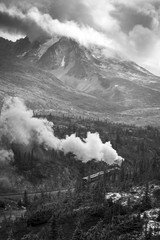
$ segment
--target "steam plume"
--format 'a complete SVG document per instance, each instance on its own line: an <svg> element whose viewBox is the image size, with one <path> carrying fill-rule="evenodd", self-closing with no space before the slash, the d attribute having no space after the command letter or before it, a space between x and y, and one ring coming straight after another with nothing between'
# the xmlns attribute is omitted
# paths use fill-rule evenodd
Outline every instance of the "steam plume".
<svg viewBox="0 0 160 240"><path fill-rule="evenodd" d="M104 161L109 164L113 164L117 160L121 160L122 158L118 156L117 152L112 148L111 142L102 143L98 133L87 133L87 138L82 140L74 134L68 136L64 139L60 139L55 136L53 130L53 124L46 119L40 119L33 116L33 110L28 110L24 103L19 98L15 97L10 98L6 99L2 108L0 119L1 135L5 135L12 144L12 142L25 145L29 145L35 142L44 146L49 149L62 150L66 154L71 152L80 160L84 162L94 159L97 161Z"/></svg>
<svg viewBox="0 0 160 240"><path fill-rule="evenodd" d="M10 98L6 99L2 108L1 116L0 118L1 134L5 135L9 140L10 142L14 142L20 144L28 145L32 143L32 142L36 142L39 144L44 144L46 147L51 148L57 149L59 144L60 144L60 140L54 136L52 129L53 125L53 123L49 122L45 119L41 119L35 118L33 116L33 112L32 110L28 110L24 104L19 98L15 97L14 98Z"/></svg>
<svg viewBox="0 0 160 240"><path fill-rule="evenodd" d="M65 140L64 138L61 143L61 146L64 152L65 153L72 152L76 155L78 159L80 159L85 162L86 162L89 160L94 159L98 161L102 161L101 160L105 161L109 164L113 164L115 160L119 158L116 151L112 148L112 146L110 142L105 142L107 143L103 144L100 138L98 133L92 133L88 132L87 134L87 138L82 140L84 140L84 143L78 136L77 138L75 134L70 135L72 136L67 136Z"/></svg>
<svg viewBox="0 0 160 240"><path fill-rule="evenodd" d="M10 162L11 159L13 159L14 155L12 151L10 149L9 151L4 149L0 150L0 164L8 162Z"/></svg>

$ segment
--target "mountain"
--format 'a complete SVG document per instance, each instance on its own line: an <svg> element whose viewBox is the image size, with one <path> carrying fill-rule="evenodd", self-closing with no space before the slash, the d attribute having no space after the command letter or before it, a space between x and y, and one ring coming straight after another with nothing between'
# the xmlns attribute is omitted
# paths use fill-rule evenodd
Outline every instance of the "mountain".
<svg viewBox="0 0 160 240"><path fill-rule="evenodd" d="M72 39L55 37L44 42L40 42L36 41L31 43L27 37L14 43L4 39L0 38L0 79L1 83L0 90L0 96L1 102L5 95L17 95L25 99L33 108L48 111L56 110L74 114L87 115L102 117L107 117L117 122L125 121L133 123L143 122L147 115L147 123L153 123L153 119L159 118L160 98L160 77L154 75L145 69L133 62L111 51L93 46L88 49L80 45Z"/></svg>
<svg viewBox="0 0 160 240"><path fill-rule="evenodd" d="M124 109L138 107L153 106L159 104L159 93L156 89L160 89L160 78L156 77L146 70L133 62L124 60L119 57L106 57L100 49L93 49L89 50L82 47L72 40L64 38L62 38L49 48L40 59L38 63L40 67L49 71L55 75L59 79L68 86L80 92L84 92L99 98L100 94L106 101L106 103L112 107Z"/></svg>

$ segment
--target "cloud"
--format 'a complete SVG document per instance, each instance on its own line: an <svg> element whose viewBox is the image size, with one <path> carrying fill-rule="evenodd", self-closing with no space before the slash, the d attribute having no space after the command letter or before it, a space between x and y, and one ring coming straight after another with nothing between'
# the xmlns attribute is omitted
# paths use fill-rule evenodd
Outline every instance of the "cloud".
<svg viewBox="0 0 160 240"><path fill-rule="evenodd" d="M121 29L123 32L128 34L131 30L132 31L135 26L139 25L145 27L143 28L147 28L151 29L153 24L153 18L151 15L141 11L136 11L138 10L133 8L127 7L123 7L121 4L120 6L116 8L114 12L112 12L112 16L114 16L120 23Z"/></svg>
<svg viewBox="0 0 160 240"><path fill-rule="evenodd" d="M83 0L84 5L85 5L88 10L89 13L93 20L94 27L96 27L101 30L107 32L111 32L109 31L115 32L113 31L118 31L120 27L119 26L119 22L110 14L116 10L115 6L110 2L112 1L100 0L101 1L93 0Z"/></svg>
<svg viewBox="0 0 160 240"><path fill-rule="evenodd" d="M77 22L81 24L90 25L88 26L93 26L93 22L92 17L89 12L87 6L83 3L85 3L85 1L79 0L66 0L68 1L60 0L55 0L49 3L49 14L55 19L59 19L60 21L64 21L69 20Z"/></svg>
<svg viewBox="0 0 160 240"><path fill-rule="evenodd" d="M156 36L150 29L146 28L145 28L141 25L136 25L133 29L133 30L129 32L129 38L132 42L134 44L134 48L137 52L137 54L140 50L142 55L143 54L146 55L146 53L150 55L150 51L153 51L153 47L152 49L151 46L155 46L157 40Z"/></svg>
<svg viewBox="0 0 160 240"><path fill-rule="evenodd" d="M128 58L142 66L146 68L155 74L160 75L160 55L158 55L160 43L160 1L156 0L135 0L131 1L125 0L107 0L109 1L101 0L98 1L94 0L86 0L86 5L88 4L89 11L93 18L97 28L101 30L105 33L108 38L113 40L114 47L117 51L122 53Z"/></svg>
<svg viewBox="0 0 160 240"><path fill-rule="evenodd" d="M25 36L25 35L16 31L12 30L14 29L8 30L10 29L6 30L5 28L3 29L4 28L0 29L0 37L7 39L14 42L18 39L26 37Z"/></svg>
<svg viewBox="0 0 160 240"><path fill-rule="evenodd" d="M0 4L0 26L6 26L6 28L11 28L15 30L19 31L23 34L27 34L31 40L42 39L54 36L55 34L72 38L79 42L81 44L86 46L90 44L95 44L101 46L112 47L112 41L106 38L104 34L99 32L88 26L81 25L71 21L60 22L59 20L53 18L48 14L42 14L36 7L32 8L25 13L14 7L8 9L4 4Z"/></svg>
<svg viewBox="0 0 160 240"><path fill-rule="evenodd" d="M115 7L115 11L111 14L120 22L120 31L116 33L116 38L119 43L120 51L124 53L126 56L140 65L146 68L150 71L155 74L160 75L160 56L156 54L159 52L160 38L160 2L155 0L135 0L131 1L123 0L119 0L113 1Z"/></svg>
<svg viewBox="0 0 160 240"><path fill-rule="evenodd" d="M68 0L65 1L61 0L30 0L26 1L22 0L2 0L0 6L0 29L7 32L14 34L16 33L29 36L31 40L39 39L43 39L47 37L51 37L56 34L73 38L81 44L87 46L90 44L94 44L111 48L121 53L130 59L145 67L154 73L160 75L160 56L156 56L159 50L160 34L160 0L134 0L130 1L126 0Z"/></svg>
<svg viewBox="0 0 160 240"><path fill-rule="evenodd" d="M33 16L32 10L25 14L20 10L15 7L7 8L4 4L0 4L0 26L4 29L6 28L9 33L9 31L12 33L18 32L20 35L20 32L23 36L24 34L28 36L33 40L46 38L47 33L34 21L35 20L30 18L29 14L32 14Z"/></svg>
<svg viewBox="0 0 160 240"><path fill-rule="evenodd" d="M89 25L89 22L92 22L91 16L89 16L88 10L84 4L84 1L80 0L65 0L67 1L61 0L26 0L28 1L22 0L2 0L0 3L4 3L7 7L8 8L12 7L16 7L21 10L26 11L33 7L34 7L38 8L41 12L50 14L50 15L53 19L57 19L61 21L70 20Z"/></svg>

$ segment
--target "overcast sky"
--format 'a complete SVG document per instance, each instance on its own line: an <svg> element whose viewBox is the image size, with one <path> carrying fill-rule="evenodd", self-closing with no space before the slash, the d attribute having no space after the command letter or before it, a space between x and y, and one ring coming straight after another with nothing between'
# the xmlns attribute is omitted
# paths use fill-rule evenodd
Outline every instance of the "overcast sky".
<svg viewBox="0 0 160 240"><path fill-rule="evenodd" d="M32 42L37 39L40 40L51 37L57 34L61 36L67 36L72 38L86 46L93 44L113 49L146 68L155 74L160 75L160 0L26 0L0 0L0 36L14 40L27 35Z"/></svg>

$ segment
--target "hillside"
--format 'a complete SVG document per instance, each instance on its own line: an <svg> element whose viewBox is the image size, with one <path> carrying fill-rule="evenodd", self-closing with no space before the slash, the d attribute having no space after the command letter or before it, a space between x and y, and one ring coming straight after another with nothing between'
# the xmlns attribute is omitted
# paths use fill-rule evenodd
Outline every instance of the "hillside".
<svg viewBox="0 0 160 240"><path fill-rule="evenodd" d="M159 111L156 110L160 107L160 78L152 74L143 68L117 54L113 53L107 56L103 49L94 47L87 49L81 46L73 40L65 38L56 38L50 39L45 42L35 42L31 43L28 38L21 39L14 43L1 38L0 57L0 94L1 104L4 97L8 95L14 96L18 96L25 99L31 107L37 110L62 112L66 114L70 113L75 115L79 114L94 117L108 118L117 122L129 122L141 125L148 124L158 125ZM146 110L148 116L144 124Z"/></svg>
<svg viewBox="0 0 160 240"><path fill-rule="evenodd" d="M48 114L47 119L54 123L54 129L55 135L62 139L67 135L75 134L82 139L86 138L87 131L94 132L98 132L103 143L111 141L113 148L117 151L118 155L126 159L122 165L120 179L119 181L120 185L140 184L146 181L146 177L149 180L160 180L159 176L160 172L159 168L160 164L159 158L160 158L159 144L160 138L160 133L158 129L152 127L140 128L133 126L117 124L101 121L96 121L88 119L70 117L62 117ZM14 154L14 161L11 161L11 168L1 173L1 178L5 176L12 180L11 185L14 190L19 191L23 191L24 188L29 191L33 191L36 189L51 190L70 186L73 187L78 179L97 172L106 170L111 167L106 162L100 161L94 161L94 160L84 163L73 154L70 153L66 155L63 152L52 149L45 149L44 146L35 142L34 144L28 146L20 144L7 144L8 148L12 150ZM42 118L44 116L39 114L38 118ZM7 143L6 139L3 143Z"/></svg>
<svg viewBox="0 0 160 240"><path fill-rule="evenodd" d="M159 239L160 223L160 206L159 199L160 185L159 187L160 173L159 169L160 163L160 153L159 149L160 133L158 129L152 127L142 128L99 121L92 121L89 119L61 117L48 115L48 120L53 121L54 125L55 135L63 138L66 134L70 134L76 132L81 138L85 137L87 131L98 131L103 142L110 140L115 148L125 159L119 172L113 170L113 174L107 174L109 167L101 161L97 163L93 160L87 163L83 163L71 154L64 156L63 152L47 151L41 146L33 146L32 151L28 151L27 147L16 145L11 146L15 156L11 166L15 172L14 179L11 175L10 181L16 180L15 187L20 190L26 189L22 199L18 196L4 196L0 202L0 208L5 217L0 219L0 233L4 240L11 236L17 240L27 239L29 240L43 239L47 240L54 239L58 239L63 236L63 240L78 239L80 233L84 240L97 239L105 240L108 239L119 240L124 239ZM83 177L99 171L105 171L104 176L91 184L89 181L85 184L82 180ZM59 191L57 194L46 193L46 190L56 189L57 187L61 189L65 188L70 190L63 192ZM38 189L40 193L31 198L27 193ZM25 213L25 215L15 219L18 213ZM14 222L10 217L13 216Z"/></svg>

